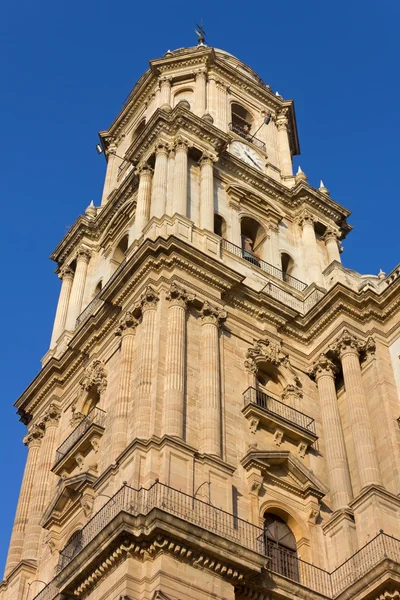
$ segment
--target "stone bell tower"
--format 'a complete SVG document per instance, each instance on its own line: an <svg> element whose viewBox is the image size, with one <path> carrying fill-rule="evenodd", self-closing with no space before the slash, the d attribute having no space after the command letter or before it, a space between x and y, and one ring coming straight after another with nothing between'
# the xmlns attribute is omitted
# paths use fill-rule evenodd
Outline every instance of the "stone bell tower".
<svg viewBox="0 0 400 600"><path fill-rule="evenodd" d="M42 360L42 370L16 402L18 414L27 427L27 459L0 596L0 600L143 600L281 598L393 600L400 598L400 369L399 268L388 275L363 275L341 266L341 243L351 229L348 210L333 200L323 182L315 189L300 168L294 176L291 158L300 151L293 103L272 91L252 69L227 52L206 46L202 40L197 47L177 49L151 62L111 126L100 134L100 146L108 164L100 206L90 204L52 254L62 283L49 350Z"/></svg>

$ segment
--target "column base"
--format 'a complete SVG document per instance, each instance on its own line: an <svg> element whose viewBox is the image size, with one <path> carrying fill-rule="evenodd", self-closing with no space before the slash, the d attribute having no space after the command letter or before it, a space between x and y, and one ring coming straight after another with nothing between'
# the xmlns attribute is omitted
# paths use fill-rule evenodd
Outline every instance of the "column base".
<svg viewBox="0 0 400 600"><path fill-rule="evenodd" d="M371 485L362 489L358 496L351 503L351 509L353 510L355 519L358 544L360 548L382 530L387 534L400 538L400 498L394 494L377 485Z"/></svg>
<svg viewBox="0 0 400 600"><path fill-rule="evenodd" d="M334 512L322 527L324 534L327 539L326 543L329 566L328 570L332 571L356 552L357 548L356 528L352 509L349 507L346 507Z"/></svg>
<svg viewBox="0 0 400 600"><path fill-rule="evenodd" d="M2 600L25 600L26 598L28 588L27 585L28 582L34 580L37 572L37 566L36 561L20 561L0 584L0 596ZM41 590L42 586L38 588L36 594Z"/></svg>

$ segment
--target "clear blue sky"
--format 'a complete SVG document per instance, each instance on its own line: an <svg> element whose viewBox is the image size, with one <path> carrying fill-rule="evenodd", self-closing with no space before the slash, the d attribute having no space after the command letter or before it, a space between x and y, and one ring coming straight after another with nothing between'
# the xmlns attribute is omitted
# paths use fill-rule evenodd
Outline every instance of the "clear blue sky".
<svg viewBox="0 0 400 600"><path fill-rule="evenodd" d="M26 428L18 421L12 404L40 369L39 360L47 350L60 285L48 256L71 225L92 199L99 205L104 173L104 158L96 155L97 132L108 127L139 76L146 70L149 59L162 56L167 50L195 44L194 24L203 18L208 44L230 51L257 71L269 86L295 101L302 155L296 159L316 187L322 177L333 198L354 212L350 220L355 229L345 242L344 265L365 273L389 272L400 262L398 238L399 223L398 158L400 129L399 106L399 35L400 4L398 0L312 0L277 2L161 2L66 0L3 0L0 10L0 105L2 120L1 171L3 228L0 236L3 284L1 298L3 321L2 429L0 439L2 490L0 497L0 565L4 564L26 452L21 440Z"/></svg>

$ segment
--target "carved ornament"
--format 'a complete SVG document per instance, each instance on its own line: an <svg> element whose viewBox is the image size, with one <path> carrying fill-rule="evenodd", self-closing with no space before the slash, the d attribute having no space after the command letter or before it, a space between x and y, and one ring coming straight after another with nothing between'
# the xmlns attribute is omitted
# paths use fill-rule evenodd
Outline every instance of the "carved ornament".
<svg viewBox="0 0 400 600"><path fill-rule="evenodd" d="M31 428L27 435L23 438L23 442L29 449L32 447L39 447L44 436L45 430L43 424L34 424Z"/></svg>
<svg viewBox="0 0 400 600"><path fill-rule="evenodd" d="M123 317L119 321L118 326L115 331L115 335L120 336L127 332L133 333L139 322L132 312L127 311Z"/></svg>
<svg viewBox="0 0 400 600"><path fill-rule="evenodd" d="M92 362L85 370L84 377L80 383L82 391L90 391L94 386L100 395L104 392L107 386L107 371L103 361L97 359Z"/></svg>
<svg viewBox="0 0 400 600"><path fill-rule="evenodd" d="M325 376L329 376L334 378L337 368L333 362L333 361L329 359L325 353L321 353L321 354L316 361L314 361L312 366L308 370L308 375L318 381L319 377Z"/></svg>
<svg viewBox="0 0 400 600"><path fill-rule="evenodd" d="M159 296L155 290L151 286L147 286L145 290L139 300L139 305L142 311L145 311L151 309L156 309L157 303L159 300Z"/></svg>
<svg viewBox="0 0 400 600"><path fill-rule="evenodd" d="M200 312L203 326L205 324L212 324L218 327L226 320L227 316L226 311L212 306L208 301L205 301Z"/></svg>
<svg viewBox="0 0 400 600"><path fill-rule="evenodd" d="M194 294L188 294L186 290L178 286L173 282L170 287L170 289L166 296L166 300L170 302L170 306L180 306L186 308L187 304L192 302L196 299Z"/></svg>
<svg viewBox="0 0 400 600"><path fill-rule="evenodd" d="M57 426L60 418L61 416L61 411L59 407L55 404L51 403L48 408L46 412L43 420L45 424L46 428L51 427Z"/></svg>

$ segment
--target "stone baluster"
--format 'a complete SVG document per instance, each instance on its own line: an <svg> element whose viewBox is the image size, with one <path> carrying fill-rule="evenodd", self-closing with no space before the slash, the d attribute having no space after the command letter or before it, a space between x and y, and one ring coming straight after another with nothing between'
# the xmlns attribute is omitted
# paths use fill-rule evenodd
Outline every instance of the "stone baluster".
<svg viewBox="0 0 400 600"><path fill-rule="evenodd" d="M206 112L206 94L207 78L205 70L198 70L195 75L195 113L201 118Z"/></svg>
<svg viewBox="0 0 400 600"><path fill-rule="evenodd" d="M169 107L171 106L171 78L167 77L163 77L160 81L160 108Z"/></svg>
<svg viewBox="0 0 400 600"><path fill-rule="evenodd" d="M372 484L381 485L381 480L375 445L369 415L362 378L360 363L360 352L373 345L372 337L365 343L345 329L340 337L332 348L337 353L341 360L346 396L346 404L349 416L350 424L361 487L362 488Z"/></svg>
<svg viewBox="0 0 400 600"><path fill-rule="evenodd" d="M329 264L335 261L341 262L339 247L338 238L338 232L328 229L324 236L324 239L328 256L328 262Z"/></svg>
<svg viewBox="0 0 400 600"><path fill-rule="evenodd" d="M187 193L188 171L188 145L185 140L179 139L175 145L175 157L174 180L173 214L177 213L186 217L187 211Z"/></svg>
<svg viewBox="0 0 400 600"><path fill-rule="evenodd" d="M59 277L62 281L61 287L52 334L50 348L54 348L57 341L64 331L66 322L69 302L74 276L73 271L67 266L65 266L60 269Z"/></svg>
<svg viewBox="0 0 400 600"><path fill-rule="evenodd" d="M50 470L53 465L57 434L57 429L61 413L57 405L51 404L46 412L42 426L45 426L45 433L40 448L34 480L33 489L32 500L29 505L29 515L26 530L22 555L22 560L37 560L40 537L42 530L40 523L45 508L52 490L52 481L55 481L55 476Z"/></svg>
<svg viewBox="0 0 400 600"><path fill-rule="evenodd" d="M129 310L120 321L115 335L121 336L121 341L119 371L119 381L118 392L114 416L112 424L112 440L113 446L112 457L114 461L125 448L127 444L129 405L134 400L132 387L133 381L135 334L138 321Z"/></svg>
<svg viewBox="0 0 400 600"><path fill-rule="evenodd" d="M166 208L167 186L168 158L168 150L167 146L163 144L159 144L156 148L155 153L156 153L154 173L152 189L151 204L151 216L154 217L161 218L165 213Z"/></svg>
<svg viewBox="0 0 400 600"><path fill-rule="evenodd" d="M315 233L313 216L305 212L299 219L299 223L302 228L302 239L305 256L305 260L308 276L308 283L315 283L321 287L323 284L323 280L321 266L319 257L317 241Z"/></svg>
<svg viewBox="0 0 400 600"><path fill-rule="evenodd" d="M86 248L82 247L77 251L76 260L76 265L74 277L71 290L68 309L65 330L73 331L76 326L76 321L82 310L82 304L86 281L87 272L90 255L90 251Z"/></svg>
<svg viewBox="0 0 400 600"><path fill-rule="evenodd" d="M228 116L227 85L221 81L216 81L217 103L217 107L216 111L217 120L216 125L225 132L228 128Z"/></svg>
<svg viewBox="0 0 400 600"><path fill-rule="evenodd" d="M151 406L152 373L153 371L153 353L155 329L155 323L157 304L159 297L149 285L140 299L140 303L142 314L142 321L140 327L140 355L139 359L137 389L135 397L134 414L134 437L148 439L150 436Z"/></svg>
<svg viewBox="0 0 400 600"><path fill-rule="evenodd" d="M288 130L288 119L285 112L282 111L278 114L276 122L278 145L279 157L281 169L281 173L283 177L289 176L293 176L292 165L292 158L289 141Z"/></svg>
<svg viewBox="0 0 400 600"><path fill-rule="evenodd" d="M169 435L176 436L180 438L184 438L184 405L186 338L186 313L187 303L194 301L194 295L187 294L186 291L180 288L173 283L166 297L169 303L168 316L167 345L166 351L165 376L164 408L163 413L164 433Z"/></svg>
<svg viewBox="0 0 400 600"><path fill-rule="evenodd" d="M130 241L136 240L140 238L147 223L148 223L150 215L151 194L152 188L152 169L146 164L142 164L137 170L139 177L139 182L137 200L135 219L133 227L133 240Z"/></svg>
<svg viewBox="0 0 400 600"><path fill-rule="evenodd" d="M201 322L202 326L201 337L201 363L200 367L201 371L202 413L201 419L200 452L217 456L221 456L221 383L219 341L219 328L221 324L226 318L226 312L222 310L212 307L208 302L205 302L201 311Z"/></svg>
<svg viewBox="0 0 400 600"><path fill-rule="evenodd" d="M214 232L214 188L213 165L216 158L204 153L199 162L200 166L200 218L201 228Z"/></svg>
<svg viewBox="0 0 400 600"><path fill-rule="evenodd" d="M335 365L325 354L321 354L310 370L310 375L315 378L318 388L326 454L326 458L333 510L338 510L349 506L353 496L344 437L341 422L335 386Z"/></svg>
<svg viewBox="0 0 400 600"><path fill-rule="evenodd" d="M28 448L28 454L23 477L10 543L5 572L6 577L20 561L24 544L25 532L29 516L31 512L30 508L33 502L33 491L38 461L40 447L44 433L44 428L35 424L24 439L24 443Z"/></svg>

